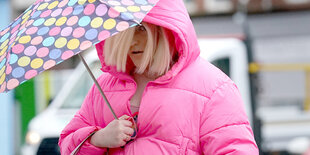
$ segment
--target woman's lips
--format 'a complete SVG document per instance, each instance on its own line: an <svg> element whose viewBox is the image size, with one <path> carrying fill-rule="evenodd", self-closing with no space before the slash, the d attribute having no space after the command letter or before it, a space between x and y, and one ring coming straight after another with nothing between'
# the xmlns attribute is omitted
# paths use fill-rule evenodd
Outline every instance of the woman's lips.
<svg viewBox="0 0 310 155"><path fill-rule="evenodd" d="M142 51L133 51L130 53L135 54L139 54L144 52Z"/></svg>

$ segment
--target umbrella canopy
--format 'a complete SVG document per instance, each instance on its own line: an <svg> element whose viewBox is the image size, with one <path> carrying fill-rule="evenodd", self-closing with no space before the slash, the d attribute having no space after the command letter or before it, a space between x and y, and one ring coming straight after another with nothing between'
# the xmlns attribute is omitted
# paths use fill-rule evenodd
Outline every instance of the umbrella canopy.
<svg viewBox="0 0 310 155"><path fill-rule="evenodd" d="M32 78L45 70L46 70L101 41L119 32L139 24L145 16L159 0L38 0L6 28L0 32L0 93L8 91L13 89L25 81Z"/></svg>

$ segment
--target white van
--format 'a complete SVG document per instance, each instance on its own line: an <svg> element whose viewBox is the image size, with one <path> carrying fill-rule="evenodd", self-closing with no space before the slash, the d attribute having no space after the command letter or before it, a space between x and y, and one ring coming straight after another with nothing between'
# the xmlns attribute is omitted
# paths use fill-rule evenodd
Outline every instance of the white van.
<svg viewBox="0 0 310 155"><path fill-rule="evenodd" d="M80 107L83 101L83 100L93 83L83 64L79 64L72 73L71 77L69 77L67 82L59 92L59 93L50 105L45 111L38 115L29 123L27 136L26 137L26 144L23 145L21 153L25 155L34 155L59 154L58 139L61 132L65 126L73 117L75 113ZM201 56L214 64L224 71L238 86L243 98L246 110L250 120L251 115L250 98L248 80L248 73L246 51L244 44L241 40L232 38L224 38L220 39L198 39L201 52ZM85 58L90 67L97 78L100 73L100 63L95 49L93 49L85 55Z"/></svg>

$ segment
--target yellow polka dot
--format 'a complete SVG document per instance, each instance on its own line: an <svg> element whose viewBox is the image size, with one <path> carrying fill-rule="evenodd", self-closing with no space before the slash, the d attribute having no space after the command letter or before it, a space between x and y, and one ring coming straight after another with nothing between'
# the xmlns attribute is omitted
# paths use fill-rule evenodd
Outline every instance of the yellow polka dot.
<svg viewBox="0 0 310 155"><path fill-rule="evenodd" d="M31 66L33 69L36 69L42 66L43 64L43 60L41 58L37 58L33 60L32 59Z"/></svg>
<svg viewBox="0 0 310 155"><path fill-rule="evenodd" d="M3 74L0 78L0 84L4 84L3 83L5 79L5 74Z"/></svg>
<svg viewBox="0 0 310 155"><path fill-rule="evenodd" d="M115 10L119 12L126 12L128 10L126 8L119 6L114 7Z"/></svg>
<svg viewBox="0 0 310 155"><path fill-rule="evenodd" d="M28 16L29 16L32 11L33 10L31 10L27 11L23 16L22 19L24 19Z"/></svg>
<svg viewBox="0 0 310 155"><path fill-rule="evenodd" d="M105 21L103 25L103 27L107 30L109 30L115 27L116 23L117 22L113 19L109 19Z"/></svg>
<svg viewBox="0 0 310 155"><path fill-rule="evenodd" d="M103 21L103 19L99 17L96 17L96 18L92 20L91 25L91 27L96 28L100 27L102 25Z"/></svg>
<svg viewBox="0 0 310 155"><path fill-rule="evenodd" d="M136 6L128 6L127 9L131 12L139 12L140 11L140 7Z"/></svg>
<svg viewBox="0 0 310 155"><path fill-rule="evenodd" d="M69 41L67 45L68 49L72 50L78 48L80 44L80 41L77 39L73 39Z"/></svg>
<svg viewBox="0 0 310 155"><path fill-rule="evenodd" d="M48 7L49 10L50 8L50 10L56 7L59 3L58 1L55 1L51 3Z"/></svg>
<svg viewBox="0 0 310 155"><path fill-rule="evenodd" d="M21 26L22 25L27 21L29 21L27 20L31 17L29 15L21 22Z"/></svg>
<svg viewBox="0 0 310 155"><path fill-rule="evenodd" d="M4 71L6 67L4 65L1 70L0 68L0 76L3 75Z"/></svg>
<svg viewBox="0 0 310 155"><path fill-rule="evenodd" d="M9 39L6 40L1 44L0 49L3 49L6 45L7 47L7 45L9 41Z"/></svg>
<svg viewBox="0 0 310 155"><path fill-rule="evenodd" d="M67 17L62 17L57 20L55 25L58 26L60 26L66 23L67 19Z"/></svg>
<svg viewBox="0 0 310 155"><path fill-rule="evenodd" d="M18 65L22 67L23 67L27 66L30 62L30 58L28 56L25 56L21 57L18 61Z"/></svg>
<svg viewBox="0 0 310 155"><path fill-rule="evenodd" d="M78 3L78 4L82 5L88 0L79 0Z"/></svg>
<svg viewBox="0 0 310 155"><path fill-rule="evenodd" d="M46 8L49 4L48 3L44 3L40 5L37 9L38 10L42 10Z"/></svg>
<svg viewBox="0 0 310 155"><path fill-rule="evenodd" d="M19 39L19 43L24 44L28 43L31 39L31 36L24 36Z"/></svg>
<svg viewBox="0 0 310 155"><path fill-rule="evenodd" d="M88 0L89 3L93 3L97 0Z"/></svg>
<svg viewBox="0 0 310 155"><path fill-rule="evenodd" d="M50 26L54 24L56 21L56 19L54 18L49 18L49 19L45 21L44 25L46 26Z"/></svg>
<svg viewBox="0 0 310 155"><path fill-rule="evenodd" d="M1 56L5 53L8 48L8 46L6 46L1 50L0 55Z"/></svg>
<svg viewBox="0 0 310 155"><path fill-rule="evenodd" d="M55 42L55 47L60 48L64 47L67 43L67 39L63 37L58 38Z"/></svg>

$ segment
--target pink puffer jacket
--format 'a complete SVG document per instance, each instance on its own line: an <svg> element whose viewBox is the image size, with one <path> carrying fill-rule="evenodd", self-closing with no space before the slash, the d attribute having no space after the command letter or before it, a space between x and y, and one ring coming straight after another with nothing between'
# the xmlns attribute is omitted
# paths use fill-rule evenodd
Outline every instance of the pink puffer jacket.
<svg viewBox="0 0 310 155"><path fill-rule="evenodd" d="M224 154L247 155L257 155L258 151L251 128L244 110L240 94L235 84L223 73L208 62L199 57L199 49L194 29L182 0L160 0L157 4L145 18L144 21L162 26L173 31L175 36L177 49L180 57L178 61L167 74L153 81L148 83L144 91L140 106L138 120L137 124L138 128L137 138L129 143L123 148L109 149L109 154L130 154L134 155L165 154L174 154L178 155L187 154L191 155L198 154L206 154L211 155ZM70 154L80 142L84 140L89 134L104 127L113 120L113 117L96 87L94 85L89 92L81 108L62 132L60 136L59 144L61 148L61 153L65 155ZM136 85L132 77L124 73L119 73L112 67L106 66L103 61L102 51L103 42L97 44L97 50L102 63L104 73L97 79L116 113L119 117L125 114L131 115L129 101L135 92ZM102 155L107 149L95 147L88 140L81 147L79 154L90 155Z"/></svg>

